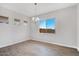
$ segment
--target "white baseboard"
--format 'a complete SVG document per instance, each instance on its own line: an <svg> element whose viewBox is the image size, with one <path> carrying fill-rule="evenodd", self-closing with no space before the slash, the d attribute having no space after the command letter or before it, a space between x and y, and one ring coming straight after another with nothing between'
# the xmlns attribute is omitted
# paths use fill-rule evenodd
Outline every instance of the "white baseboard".
<svg viewBox="0 0 79 59"><path fill-rule="evenodd" d="M43 42L54 44L61 46L72 48L74 48L78 50L79 52L79 48L77 48L77 47L64 44L53 42L46 41L40 40L31 39L27 38L24 38L24 39L17 41L11 42L7 44L1 45L0 48L6 47L12 45L19 43L30 40L33 40Z"/></svg>
<svg viewBox="0 0 79 59"><path fill-rule="evenodd" d="M13 45L19 43L30 40L27 38L25 40L25 38L21 40L16 41L18 40L11 42L7 43L0 46L0 48L1 48Z"/></svg>
<svg viewBox="0 0 79 59"><path fill-rule="evenodd" d="M53 42L46 41L40 40L30 39L33 40L43 42L54 44L65 47L77 49L77 47L76 46L72 46L64 44Z"/></svg>

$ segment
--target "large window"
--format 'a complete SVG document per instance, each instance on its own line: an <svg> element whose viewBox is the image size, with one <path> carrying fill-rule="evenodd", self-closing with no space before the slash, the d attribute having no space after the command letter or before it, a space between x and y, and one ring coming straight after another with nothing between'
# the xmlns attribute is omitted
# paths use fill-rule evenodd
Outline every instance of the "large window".
<svg viewBox="0 0 79 59"><path fill-rule="evenodd" d="M43 19L39 21L40 23L39 22L39 26L40 30L39 28L40 33L55 33L56 23L56 18L51 18L47 19Z"/></svg>

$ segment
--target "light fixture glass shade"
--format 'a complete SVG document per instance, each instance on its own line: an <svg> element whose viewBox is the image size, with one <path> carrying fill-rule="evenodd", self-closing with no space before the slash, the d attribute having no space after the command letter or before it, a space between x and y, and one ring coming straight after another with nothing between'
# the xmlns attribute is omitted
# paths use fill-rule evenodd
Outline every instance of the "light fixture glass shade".
<svg viewBox="0 0 79 59"><path fill-rule="evenodd" d="M35 23L36 22L40 20L39 17L32 17L32 19Z"/></svg>

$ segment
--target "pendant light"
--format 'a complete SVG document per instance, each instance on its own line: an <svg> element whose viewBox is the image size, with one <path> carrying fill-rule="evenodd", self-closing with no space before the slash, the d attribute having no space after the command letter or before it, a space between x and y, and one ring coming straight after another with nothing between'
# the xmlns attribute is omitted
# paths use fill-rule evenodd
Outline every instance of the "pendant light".
<svg viewBox="0 0 79 59"><path fill-rule="evenodd" d="M40 20L39 17L37 17L37 6L38 8L37 3L34 3L35 10L35 14L36 16L32 17L32 19L35 23L36 22Z"/></svg>

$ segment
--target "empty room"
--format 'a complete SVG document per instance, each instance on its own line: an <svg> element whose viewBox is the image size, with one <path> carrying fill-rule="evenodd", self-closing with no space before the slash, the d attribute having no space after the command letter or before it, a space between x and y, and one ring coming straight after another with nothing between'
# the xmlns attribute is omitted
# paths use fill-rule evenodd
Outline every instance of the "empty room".
<svg viewBox="0 0 79 59"><path fill-rule="evenodd" d="M0 56L79 56L79 4L77 3L0 3Z"/></svg>

